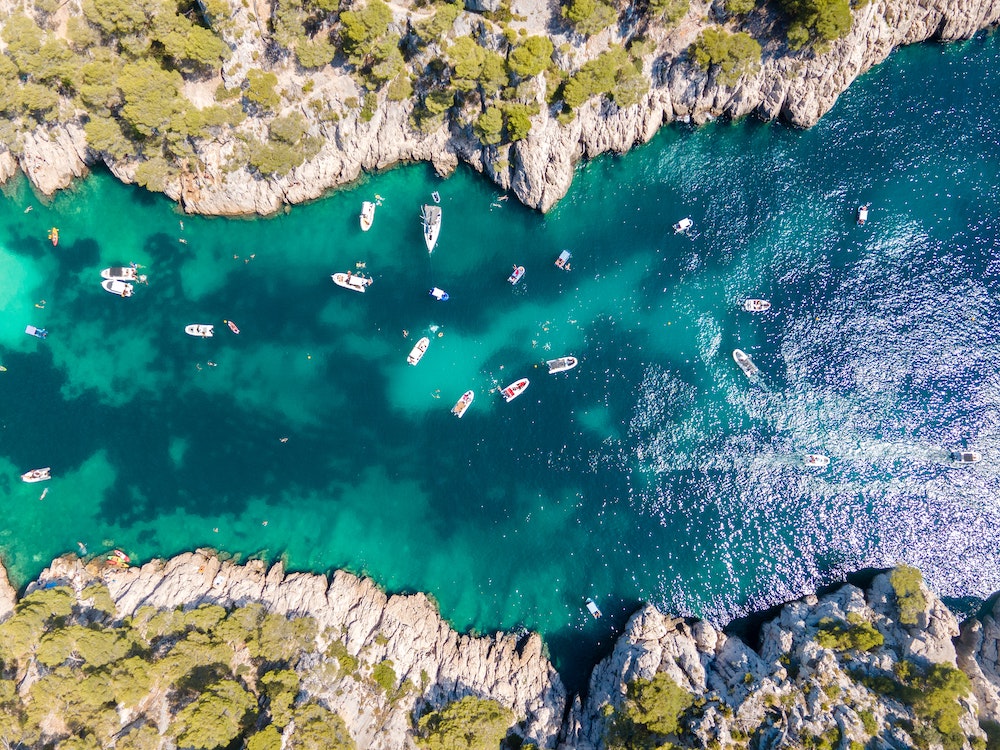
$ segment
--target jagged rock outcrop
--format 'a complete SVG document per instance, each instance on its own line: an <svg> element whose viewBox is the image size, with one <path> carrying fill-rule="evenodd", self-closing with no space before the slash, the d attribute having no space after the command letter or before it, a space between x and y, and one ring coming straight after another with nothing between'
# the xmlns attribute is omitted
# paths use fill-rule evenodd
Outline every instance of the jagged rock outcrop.
<svg viewBox="0 0 1000 750"><path fill-rule="evenodd" d="M820 54L812 50L790 51L781 36L783 25L765 8L759 9L742 25L764 44L760 71L741 79L733 89L720 84L714 71L704 72L694 65L686 51L704 28L719 19L712 3L694 0L686 17L672 28L641 28L653 45L642 61L653 85L637 104L623 109L600 97L581 105L571 123L560 122L545 100L544 72L537 90L540 108L525 139L498 147L481 145L465 114L426 134L411 126L414 101L391 101L382 91L372 117L363 116L356 103L365 94L343 65L310 72L297 68L290 56L272 63L288 96L278 114L300 113L308 122L308 136L323 143L317 154L284 176L264 177L246 167L245 142L267 138L267 117L255 115L237 129L196 145L196 165L167 180L162 189L188 212L224 215L274 212L283 206L316 198L329 189L352 182L364 171L383 169L402 162L428 161L443 175L464 161L530 206L547 211L568 191L578 160L610 152L620 153L649 140L662 125L678 120L701 124L716 117L782 119L802 128L816 123L857 76L884 60L896 47L929 39L960 40L1000 21L1000 4L989 0L874 0L854 10L852 31ZM85 173L88 164L102 159L120 180L136 181L137 156L118 159L91 151L84 141L81 112L72 124L44 126L25 136L16 149L16 162L38 189L47 195ZM275 11L272 3L228 0L231 15L223 35L232 52L219 81L239 88L248 69L274 57L267 21ZM558 20L559 3L513 0L514 29L550 37L574 70L614 43L630 41L617 27L583 41ZM395 22L401 29L432 14L404 0L392 4ZM332 107L324 116L301 97L308 87L316 101ZM469 13L455 25L466 33L482 20ZM0 179L9 174L11 154L0 155ZM62 12L80 14L79 0L69 0ZM490 8L494 3L476 0L471 9Z"/></svg>

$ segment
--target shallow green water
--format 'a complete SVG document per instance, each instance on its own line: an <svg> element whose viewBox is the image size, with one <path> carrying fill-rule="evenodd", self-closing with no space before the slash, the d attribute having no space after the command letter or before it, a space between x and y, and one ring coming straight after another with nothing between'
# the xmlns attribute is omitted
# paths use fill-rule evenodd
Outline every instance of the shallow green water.
<svg viewBox="0 0 1000 750"><path fill-rule="evenodd" d="M16 180L0 204L0 413L0 500L7 509L0 540L11 575L21 585L52 558L84 543L92 555L117 545L140 561L202 546L285 561L293 569L324 571L338 567L369 574L391 591L426 590L459 629L540 629L572 685L641 599L719 622L803 593L855 570L904 560L920 566L939 593L980 597L1000 587L997 545L997 215L1000 174L1000 47L994 36L965 44L908 49L860 80L816 128L805 132L754 122L669 129L628 156L602 158L580 169L570 195L545 217L521 207L465 168L443 181L422 165L400 168L270 220L228 220L181 216L170 203L97 174L46 203ZM100 268L138 262L150 281L127 300L99 288ZM418 207L441 193L442 234L433 256L423 246ZM338 288L329 277L361 262L376 281L363 296ZM951 467L946 455L968 437L987 458L971 470ZM377 194L383 198L370 233L358 229L360 202ZM731 360L736 346L748 351L763 373L751 383ZM526 393L508 405L493 390L522 376L532 380ZM542 362L567 353L581 358L577 369L550 377ZM21 471L51 465L54 479L45 485L21 483ZM746 296L771 299L773 311L753 316L739 307ZM807 451L830 455L830 469L810 472L800 462ZM477 398L462 421L448 411L469 387ZM421 334L433 340L417 368L405 356ZM670 226L684 215L694 218L694 237L674 236ZM585 596L596 598L607 616L596 623L581 609ZM184 335L188 323L214 323L211 340ZM858 203L871 201L871 221L862 229L853 222ZM552 266L564 247L574 252L569 273ZM528 268L518 287L505 283L513 263ZM50 331L45 342L24 335L28 323ZM443 304L426 295L434 284L451 293ZM61 229L58 249L45 239L50 226Z"/></svg>

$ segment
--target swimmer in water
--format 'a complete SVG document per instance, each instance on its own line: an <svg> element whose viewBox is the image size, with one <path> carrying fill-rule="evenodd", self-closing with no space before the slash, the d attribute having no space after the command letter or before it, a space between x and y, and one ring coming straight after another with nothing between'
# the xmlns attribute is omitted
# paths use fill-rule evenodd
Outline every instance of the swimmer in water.
<svg viewBox="0 0 1000 750"><path fill-rule="evenodd" d="M81 555L87 555L88 551L86 546L83 542L79 541L77 543Z"/></svg>

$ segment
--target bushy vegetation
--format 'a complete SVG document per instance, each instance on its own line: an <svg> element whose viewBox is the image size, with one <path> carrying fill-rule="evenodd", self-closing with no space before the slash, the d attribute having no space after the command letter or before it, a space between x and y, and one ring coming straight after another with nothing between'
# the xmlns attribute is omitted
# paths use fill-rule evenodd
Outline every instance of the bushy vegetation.
<svg viewBox="0 0 1000 750"><path fill-rule="evenodd" d="M634 60L622 46L616 45L585 65L566 82L562 95L563 101L571 108L577 108L593 96L606 95L620 107L627 107L637 103L642 95L648 91L649 82L642 73L640 60Z"/></svg>
<svg viewBox="0 0 1000 750"><path fill-rule="evenodd" d="M853 20L851 13L850 0L780 0L780 6L789 15L789 24L787 35L789 46L794 50L810 44L823 44L843 37L850 31Z"/></svg>
<svg viewBox="0 0 1000 750"><path fill-rule="evenodd" d="M588 36L595 34L613 25L617 20L617 12L613 6L604 0L570 0L561 10L563 17L568 20L576 32Z"/></svg>
<svg viewBox="0 0 1000 750"><path fill-rule="evenodd" d="M495 701L471 696L467 696L449 704L440 710L424 715L418 722L417 744L428 750L497 750L513 723L515 718L512 712Z"/></svg>
<svg viewBox="0 0 1000 750"><path fill-rule="evenodd" d="M927 607L927 600L921 588L922 575L918 569L910 566L902 565L895 568L890 575L890 582L896 596L900 623L907 625L917 625L920 616Z"/></svg>
<svg viewBox="0 0 1000 750"><path fill-rule="evenodd" d="M820 627L815 640L820 646L840 651L854 650L863 651L869 651L885 643L883 635L857 613L852 612L847 614L847 622L835 621L830 618L825 618L820 621Z"/></svg>
<svg viewBox="0 0 1000 750"><path fill-rule="evenodd" d="M719 27L709 27L702 32L689 50L694 60L702 69L707 71L714 67L718 69L718 81L727 86L734 86L743 76L755 73L760 68L761 46L755 39L745 32L730 33Z"/></svg>
<svg viewBox="0 0 1000 750"><path fill-rule="evenodd" d="M101 748L153 748L166 741L185 748L207 749L239 745L245 740L249 749L264 750L280 747L280 730L295 722L287 747L344 750L354 748L341 717L299 695L299 679L293 668L303 654L315 648L316 624L311 618L285 619L254 604L228 611L218 605L203 605L189 611L142 608L129 620L115 623L110 597L104 587L95 584L77 598L69 587L41 589L22 599L9 619L0 625L0 738L17 738L23 747ZM157 726L163 719L155 695L164 697L170 720L163 736ZM127 710L131 718L124 732L119 716ZM38 679L21 682L30 673ZM17 684L31 686L19 693Z"/></svg>
<svg viewBox="0 0 1000 750"><path fill-rule="evenodd" d="M686 15L690 9L690 0L649 0L648 10L651 15L660 21L668 25L673 25Z"/></svg>
<svg viewBox="0 0 1000 750"><path fill-rule="evenodd" d="M638 679L628 685L625 705L620 711L614 712L608 727L606 743L611 750L632 750L638 748L656 748L665 746L671 737L681 731L680 718L694 704L694 696L680 687L665 673L658 673L650 680Z"/></svg>

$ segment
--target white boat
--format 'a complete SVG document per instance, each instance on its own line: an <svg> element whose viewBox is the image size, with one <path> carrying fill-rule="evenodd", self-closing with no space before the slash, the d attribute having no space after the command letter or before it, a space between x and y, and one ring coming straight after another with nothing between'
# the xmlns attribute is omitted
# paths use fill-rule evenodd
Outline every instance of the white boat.
<svg viewBox="0 0 1000 750"><path fill-rule="evenodd" d="M739 366L748 377L751 377L759 373L759 370L749 357L740 349L735 349L733 352L733 358Z"/></svg>
<svg viewBox="0 0 1000 750"><path fill-rule="evenodd" d="M432 198L435 204L436 204L440 203L441 197L438 191L433 191L431 195Z"/></svg>
<svg viewBox="0 0 1000 750"><path fill-rule="evenodd" d="M588 612L596 619L602 617L602 613L596 604L593 599L588 597L585 602Z"/></svg>
<svg viewBox="0 0 1000 750"><path fill-rule="evenodd" d="M508 403L520 395L529 386L529 379L523 378L503 388L500 389L503 396Z"/></svg>
<svg viewBox="0 0 1000 750"><path fill-rule="evenodd" d="M982 460L982 456L980 452L969 450L964 450L962 451L953 451L951 454L951 459L957 463L964 464L978 463Z"/></svg>
<svg viewBox="0 0 1000 750"><path fill-rule="evenodd" d="M132 284L118 279L109 279L102 282L101 286L109 293L122 297L131 297L134 289Z"/></svg>
<svg viewBox="0 0 1000 750"><path fill-rule="evenodd" d="M48 333L46 329L38 328L31 325L27 325L25 329L25 333L40 339L44 339L47 337Z"/></svg>
<svg viewBox="0 0 1000 750"><path fill-rule="evenodd" d="M827 456L820 454L806 454L804 457L804 465L811 467L825 467L829 465L830 460Z"/></svg>
<svg viewBox="0 0 1000 750"><path fill-rule="evenodd" d="M429 291L429 295L440 301L447 301L449 298L449 294L445 291L439 288L435 287Z"/></svg>
<svg viewBox="0 0 1000 750"><path fill-rule="evenodd" d="M376 206L375 202L363 201L360 217L360 224L362 231L368 231L371 227L373 222Z"/></svg>
<svg viewBox="0 0 1000 750"><path fill-rule="evenodd" d="M746 300L743 305L743 310L750 312L761 312L769 310L771 307L771 303L767 300L751 298Z"/></svg>
<svg viewBox="0 0 1000 750"><path fill-rule="evenodd" d="M22 481L29 483L34 483L51 479L50 472L50 467L43 467L45 468L34 469L24 473L21 476Z"/></svg>
<svg viewBox="0 0 1000 750"><path fill-rule="evenodd" d="M674 233L682 233L687 231L693 226L693 222L690 217L683 218L673 225Z"/></svg>
<svg viewBox="0 0 1000 750"><path fill-rule="evenodd" d="M330 275L333 282L339 286L358 292L364 293L367 287L373 283L373 279L352 273L352 271L340 273L340 272Z"/></svg>
<svg viewBox="0 0 1000 750"><path fill-rule="evenodd" d="M210 337L214 336L214 326L207 324L190 324L185 327L185 333L192 336L199 337Z"/></svg>
<svg viewBox="0 0 1000 750"><path fill-rule="evenodd" d="M571 253L567 250L563 250L557 258L554 264L556 267L565 270L570 270L569 261L571 257Z"/></svg>
<svg viewBox="0 0 1000 750"><path fill-rule="evenodd" d="M138 274L136 268L130 266L128 267L112 267L101 270L101 276L103 279L129 281L138 281Z"/></svg>
<svg viewBox="0 0 1000 750"><path fill-rule="evenodd" d="M864 226L867 221L868 217L868 211L871 204L870 203L859 206L857 214L857 222L859 226Z"/></svg>
<svg viewBox="0 0 1000 750"><path fill-rule="evenodd" d="M525 268L522 266L518 266L514 265L512 273L508 278L508 282L513 285L515 285L520 281L523 276L525 272Z"/></svg>
<svg viewBox="0 0 1000 750"><path fill-rule="evenodd" d="M569 370L577 366L578 360L572 356L566 356L546 361L549 374L553 374Z"/></svg>
<svg viewBox="0 0 1000 750"><path fill-rule="evenodd" d="M460 398L450 412L460 419L474 400L474 392L471 390L467 390Z"/></svg>
<svg viewBox="0 0 1000 750"><path fill-rule="evenodd" d="M429 345L430 341L428 337L421 337L414 346L407 357L407 362L411 365L417 365L418 363L424 355Z"/></svg>
<svg viewBox="0 0 1000 750"><path fill-rule="evenodd" d="M422 206L421 216L423 223L423 232L425 241L429 254L432 253L437 241L441 226L442 216L442 210L439 206L426 204Z"/></svg>

